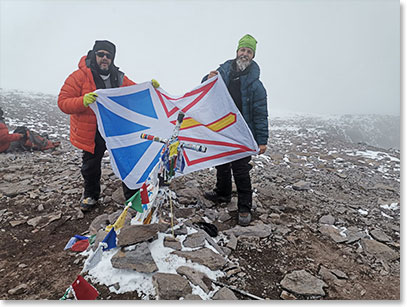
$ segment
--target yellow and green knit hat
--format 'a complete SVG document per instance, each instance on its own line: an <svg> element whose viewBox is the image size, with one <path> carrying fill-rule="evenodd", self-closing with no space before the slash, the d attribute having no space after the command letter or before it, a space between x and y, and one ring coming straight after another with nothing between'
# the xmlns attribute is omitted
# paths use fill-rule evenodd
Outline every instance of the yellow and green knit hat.
<svg viewBox="0 0 407 307"><path fill-rule="evenodd" d="M243 47L251 48L255 54L256 50L256 46L257 42L255 38L252 36L248 34L244 35L239 41L237 50L238 50Z"/></svg>

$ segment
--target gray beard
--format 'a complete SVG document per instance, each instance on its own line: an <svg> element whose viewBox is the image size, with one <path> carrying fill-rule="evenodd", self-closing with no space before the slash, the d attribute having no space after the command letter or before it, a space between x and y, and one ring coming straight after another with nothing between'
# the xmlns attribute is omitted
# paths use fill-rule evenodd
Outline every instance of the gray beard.
<svg viewBox="0 0 407 307"><path fill-rule="evenodd" d="M241 56L237 58L236 61L237 68L241 71L245 70L250 64L252 62L250 61L244 56Z"/></svg>

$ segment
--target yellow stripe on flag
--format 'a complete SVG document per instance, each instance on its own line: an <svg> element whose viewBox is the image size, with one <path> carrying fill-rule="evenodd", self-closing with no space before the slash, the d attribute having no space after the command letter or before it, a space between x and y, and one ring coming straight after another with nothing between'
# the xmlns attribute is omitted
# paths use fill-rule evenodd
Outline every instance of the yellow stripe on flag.
<svg viewBox="0 0 407 307"><path fill-rule="evenodd" d="M216 132L217 132L223 129L227 126L233 123L236 119L236 115L234 114L230 114L225 117L209 125L207 125L208 128Z"/></svg>
<svg viewBox="0 0 407 307"><path fill-rule="evenodd" d="M192 118L185 118L182 123L181 125L181 129L185 129L200 125L202 124Z"/></svg>

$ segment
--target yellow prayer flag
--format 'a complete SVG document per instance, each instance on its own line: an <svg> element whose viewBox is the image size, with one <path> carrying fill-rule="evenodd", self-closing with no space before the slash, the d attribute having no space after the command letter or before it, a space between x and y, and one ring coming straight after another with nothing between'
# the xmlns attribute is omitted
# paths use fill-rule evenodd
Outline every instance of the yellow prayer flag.
<svg viewBox="0 0 407 307"><path fill-rule="evenodd" d="M177 141L175 142L171 144L170 143L169 149L170 153L169 154L170 158L172 156L176 156L177 154L177 150L179 145L179 141Z"/></svg>
<svg viewBox="0 0 407 307"><path fill-rule="evenodd" d="M128 210L130 206L126 206L125 208L116 221L113 225L108 225L105 230L106 232L110 232L113 226L115 230L116 231L124 226L125 219L128 211Z"/></svg>

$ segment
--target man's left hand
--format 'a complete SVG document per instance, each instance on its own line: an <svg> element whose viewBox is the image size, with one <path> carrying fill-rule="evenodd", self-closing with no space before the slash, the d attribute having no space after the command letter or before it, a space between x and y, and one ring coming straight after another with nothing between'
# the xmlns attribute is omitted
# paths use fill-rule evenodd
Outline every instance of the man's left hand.
<svg viewBox="0 0 407 307"><path fill-rule="evenodd" d="M267 145L259 145L259 149L260 149L258 154L261 154L265 153L266 149L267 149Z"/></svg>

